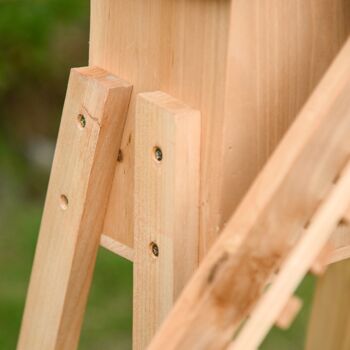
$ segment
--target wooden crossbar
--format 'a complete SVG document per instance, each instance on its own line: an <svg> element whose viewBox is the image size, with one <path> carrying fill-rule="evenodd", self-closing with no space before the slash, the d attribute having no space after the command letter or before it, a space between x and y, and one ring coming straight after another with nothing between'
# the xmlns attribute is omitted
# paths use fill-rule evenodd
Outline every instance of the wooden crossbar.
<svg viewBox="0 0 350 350"><path fill-rule="evenodd" d="M263 292L272 275L279 269L293 248L302 237L320 203L324 199L338 177L350 154L350 41L348 40L275 152L224 229L221 235L182 294L171 313L150 345L149 349L191 349L195 344L196 349L225 348L240 325L252 311Z"/></svg>

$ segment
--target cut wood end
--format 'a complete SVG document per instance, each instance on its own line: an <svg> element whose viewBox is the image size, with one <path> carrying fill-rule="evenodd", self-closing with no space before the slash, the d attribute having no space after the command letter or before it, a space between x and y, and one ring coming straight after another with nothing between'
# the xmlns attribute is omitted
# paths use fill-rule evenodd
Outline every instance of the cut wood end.
<svg viewBox="0 0 350 350"><path fill-rule="evenodd" d="M276 326L282 329L288 329L294 320L295 318L302 306L302 302L298 297L294 296L292 296L287 303L276 321Z"/></svg>
<svg viewBox="0 0 350 350"><path fill-rule="evenodd" d="M310 269L311 273L312 273L317 276L324 274L331 259L332 254L334 250L334 248L332 244L328 242L320 252L312 265Z"/></svg>

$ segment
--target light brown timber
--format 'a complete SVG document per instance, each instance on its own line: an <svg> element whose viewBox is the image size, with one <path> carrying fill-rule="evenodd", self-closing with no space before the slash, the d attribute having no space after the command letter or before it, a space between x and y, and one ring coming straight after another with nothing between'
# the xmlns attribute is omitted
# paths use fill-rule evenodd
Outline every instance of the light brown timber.
<svg viewBox="0 0 350 350"><path fill-rule="evenodd" d="M334 229L342 218L350 203L350 161L348 161L346 166L343 170L340 179L321 204L314 215L312 216L310 224L289 254L279 271L276 278L263 294L249 316L246 322L229 348L231 350L243 350L253 348L257 348L261 343L277 319L276 325L287 329L301 305L294 297L292 304L288 300L292 294L296 289L309 269L318 254L322 251ZM287 312L284 313L284 317L277 317L287 303Z"/></svg>
<svg viewBox="0 0 350 350"><path fill-rule="evenodd" d="M344 42L349 31L350 7L348 0L298 0L294 1L262 0L92 0L91 11L90 64L98 65L132 82L134 87L125 133L122 143L122 160L117 167L110 203L104 228L104 233L120 243L133 247L133 205L132 201L134 144L133 129L136 95L140 92L161 90L201 111L202 120L200 256L204 255L266 161Z"/></svg>
<svg viewBox="0 0 350 350"><path fill-rule="evenodd" d="M198 265L199 202L200 158L200 113L192 109L168 95L160 92L138 94L136 106L135 127L135 235L133 326L133 350L145 349L170 310L178 296Z"/></svg>
<svg viewBox="0 0 350 350"><path fill-rule="evenodd" d="M263 170L259 175L193 278L185 289L168 318L151 344L150 349L176 349L191 348L195 343L197 349L215 348L220 349L225 348L239 325L249 314L257 301L270 277L280 267L282 262L302 235L318 205L330 189L350 155L350 99L350 41L347 41L343 48L289 130Z"/></svg>
<svg viewBox="0 0 350 350"><path fill-rule="evenodd" d="M114 172L131 93L131 85L99 68L87 67L71 70L67 92L41 225L18 346L19 350L35 350L73 349L77 347L87 298L93 272Z"/></svg>

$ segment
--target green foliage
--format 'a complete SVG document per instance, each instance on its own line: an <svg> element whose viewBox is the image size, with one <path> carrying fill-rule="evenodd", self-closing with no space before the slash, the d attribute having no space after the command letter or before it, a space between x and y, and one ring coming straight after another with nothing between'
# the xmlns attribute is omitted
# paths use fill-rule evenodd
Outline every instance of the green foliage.
<svg viewBox="0 0 350 350"><path fill-rule="evenodd" d="M8 91L22 81L28 79L36 79L40 76L46 75L53 71L55 59L50 54L49 48L55 32L59 26L64 25L80 24L88 19L88 1L84 0L76 0L72 1L66 0L17 0L0 1L0 92Z"/></svg>

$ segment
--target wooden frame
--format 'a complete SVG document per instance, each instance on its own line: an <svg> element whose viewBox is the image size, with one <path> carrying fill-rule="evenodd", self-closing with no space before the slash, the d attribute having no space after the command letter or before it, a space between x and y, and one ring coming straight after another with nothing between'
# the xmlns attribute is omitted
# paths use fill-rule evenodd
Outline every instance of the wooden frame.
<svg viewBox="0 0 350 350"><path fill-rule="evenodd" d="M339 177L342 168L349 158L350 152L350 100L350 39L341 52L309 100L262 172L261 172L241 204L204 260L151 345L149 349L186 349L195 346L199 348L223 348L227 347L234 333L250 313L261 296L272 275L279 269L284 279L282 264L289 255L292 262L294 258L300 259L302 254L298 256L298 246L294 257L291 252L299 240L300 250L309 248L310 242L306 233L310 230L310 236L314 235L313 216L318 207ZM328 210L338 210L329 213L321 207L321 218L315 222L316 232L321 231L320 222L324 227L326 239L339 220L347 211L348 207L346 187L348 187L346 174L344 188L335 192L345 192L343 199L336 198ZM304 256L304 263L300 262L300 267L308 269L311 265ZM323 240L321 246L316 249L316 255L327 241ZM306 171L308 176L301 177L302 171ZM337 208L337 199L342 206ZM303 277L297 275L297 268L294 277ZM255 334L249 334L253 340ZM288 278L293 281L292 274ZM252 348L260 344L256 342ZM308 243L303 243L304 237ZM167 342L172 337L172 343Z"/></svg>
<svg viewBox="0 0 350 350"><path fill-rule="evenodd" d="M19 348L33 347L47 349L63 346L73 350L77 343L98 244L135 263L134 320L134 348L141 349L146 346L199 261L205 260L193 283L198 287L189 299L182 298L172 317L182 313L185 304L197 305L200 287L211 265L214 279L232 280L227 265L243 266L235 278L241 278L243 287L227 288L224 295L219 286L211 287L204 302L210 304L213 291L236 312L234 319L228 317L219 328L211 327L202 343L196 342L197 347L205 346L222 334L220 341L226 347L228 336L252 310L263 287L284 258L292 257L311 227L305 229L321 198L327 203L326 192L336 174L345 164L347 121L340 118L341 108L346 108L348 44L302 112L280 147L242 202L242 198L345 41L350 31L350 7L345 0L304 1L236 0L91 0L90 68L74 71L69 84L57 149L54 163L21 333ZM97 117L95 143L75 146L70 159L65 139L74 142L78 124L67 124L68 114L79 118L82 95ZM143 151L165 134L169 131L178 141L163 145L174 154L161 175L166 187L154 186L153 164ZM66 187L84 189L79 206L72 211L70 194L68 205L73 214L64 225L71 226L68 241L58 236L64 216L55 216L57 192L61 181ZM323 261L336 262L349 257L350 230L347 225L339 225L331 238L334 250L312 269L322 271ZM197 331L211 322L197 310L191 320L180 325L173 347L192 343ZM160 119L154 126L137 135L140 118L153 115ZM83 171L71 165L87 146L90 157L82 163ZM152 346L156 349L173 327L170 319ZM54 281L52 271L59 271L63 263L61 292L50 293L60 278ZM287 324L298 307L298 302L291 302L280 324ZM161 255L155 260L150 253L153 237L159 238ZM87 279L82 279L76 268L87 246L89 253L83 256ZM237 231L227 256L222 254L230 230ZM50 261L54 244L60 246L69 259L60 256ZM185 173L180 154L188 154L193 168ZM186 108L188 119L177 125L178 111L173 108ZM78 290L82 290L77 315L73 320L72 309ZM96 166L106 166L106 177L100 182ZM324 344L317 334L318 326L311 326L311 338L319 338L315 344ZM234 309L247 295L252 297L242 310ZM178 258L183 248L179 242L186 243L186 257L180 263ZM188 196L182 194L177 177L187 185ZM211 254L205 255L222 230L222 235ZM63 165L72 175L58 180ZM253 270L257 277L254 286L246 280ZM255 255L258 260L246 266L240 263ZM52 311L54 326L46 324L45 318ZM110 113L117 116L112 128L100 128L111 123ZM88 221L92 214L99 217L91 229ZM158 222L163 212L174 221ZM146 100L152 100L155 110L147 111ZM36 302L38 295L43 295L44 304L39 308ZM266 245L260 237L268 228L268 239ZM302 171L313 174L315 178L299 177ZM71 181L83 177L83 172L91 175L81 182ZM144 231L139 221L144 218L148 231ZM90 209L91 195L99 194ZM314 316L313 324L322 323L322 318ZM53 235L48 224L53 214ZM345 213L332 213L330 221ZM188 323L193 333L187 339ZM38 293L48 277L46 289ZM316 349L309 339L308 350ZM138 171L138 164L143 164L145 171ZM168 124L163 124L165 114L169 117ZM312 23L322 23L315 31ZM191 219L183 221L185 211ZM163 97L173 102L164 105ZM190 129L193 138L185 138ZM294 284L283 297L289 296ZM236 215L230 218L240 202ZM251 294L245 294L249 285ZM34 316L35 323L27 321Z"/></svg>

